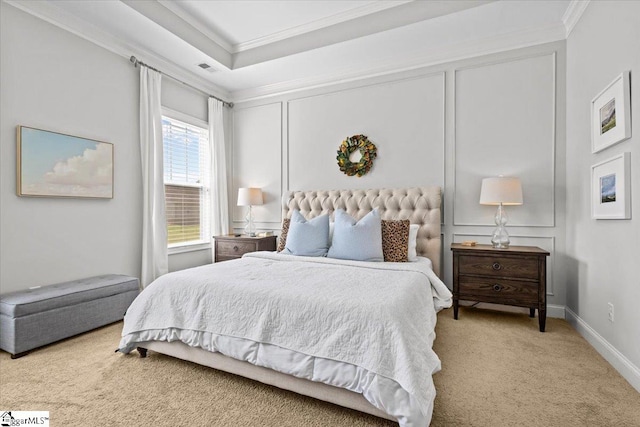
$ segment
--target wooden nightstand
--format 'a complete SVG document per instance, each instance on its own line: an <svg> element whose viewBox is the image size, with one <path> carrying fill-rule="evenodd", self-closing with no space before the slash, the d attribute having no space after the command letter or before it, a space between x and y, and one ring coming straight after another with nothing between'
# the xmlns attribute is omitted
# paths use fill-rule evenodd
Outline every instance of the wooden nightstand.
<svg viewBox="0 0 640 427"><path fill-rule="evenodd" d="M276 251L276 236L258 237L241 236L237 237L233 235L225 235L223 236L214 236L215 248L215 262L225 261L240 258L246 253L258 251Z"/></svg>
<svg viewBox="0 0 640 427"><path fill-rule="evenodd" d="M450 246L453 253L453 296L454 318L458 319L458 312L459 300L467 300L525 307L530 308L530 317L534 317L536 308L538 309L539 325L540 332L544 332L546 319L546 258L550 253L537 247L523 246L512 246L507 249L496 249L489 245L464 246L455 243Z"/></svg>

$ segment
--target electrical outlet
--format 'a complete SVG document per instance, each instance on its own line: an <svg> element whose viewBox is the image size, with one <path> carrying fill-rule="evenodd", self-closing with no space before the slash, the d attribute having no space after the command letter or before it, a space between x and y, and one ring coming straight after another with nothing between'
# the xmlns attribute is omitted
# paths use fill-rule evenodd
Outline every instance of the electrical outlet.
<svg viewBox="0 0 640 427"><path fill-rule="evenodd" d="M614 306L612 303L608 303L608 318L610 322L614 322Z"/></svg>

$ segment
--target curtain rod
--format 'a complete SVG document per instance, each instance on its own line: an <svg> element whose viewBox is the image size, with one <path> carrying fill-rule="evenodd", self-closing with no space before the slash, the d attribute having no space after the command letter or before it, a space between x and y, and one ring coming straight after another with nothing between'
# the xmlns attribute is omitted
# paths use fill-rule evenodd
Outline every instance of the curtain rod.
<svg viewBox="0 0 640 427"><path fill-rule="evenodd" d="M166 76L182 84L200 92L223 103L226 107L233 108L233 103L224 100L210 94L173 76L163 72L143 62L138 60L135 56L131 56L130 61L136 68L139 64Z"/></svg>

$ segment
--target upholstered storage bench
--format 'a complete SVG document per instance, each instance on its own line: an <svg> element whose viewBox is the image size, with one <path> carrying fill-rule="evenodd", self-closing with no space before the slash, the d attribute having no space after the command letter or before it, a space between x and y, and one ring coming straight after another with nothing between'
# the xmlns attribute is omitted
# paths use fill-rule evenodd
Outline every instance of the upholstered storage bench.
<svg viewBox="0 0 640 427"><path fill-rule="evenodd" d="M125 312L139 292L139 280L129 276L112 274L98 276L10 293L0 296L0 349L8 352L15 358L25 355L28 351L123 319Z"/></svg>

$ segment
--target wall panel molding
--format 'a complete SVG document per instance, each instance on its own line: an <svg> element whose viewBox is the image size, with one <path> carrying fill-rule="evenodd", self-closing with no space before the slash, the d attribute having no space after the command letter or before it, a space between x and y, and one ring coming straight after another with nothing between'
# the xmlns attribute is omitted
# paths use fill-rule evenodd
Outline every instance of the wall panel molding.
<svg viewBox="0 0 640 427"><path fill-rule="evenodd" d="M546 127L535 137L548 143L542 144L544 151L536 155L537 162L531 162L537 170L548 171L537 175L545 187L554 185L546 192L544 225L528 225L535 221L534 214L538 209L527 203L517 209L532 209L526 212L534 221L519 221L527 224L507 224L514 234L514 241L543 247L552 253L548 260L548 316L554 302L561 318L565 301L565 266L560 263L562 254L554 253L564 248L565 227L560 203L556 206L555 197L560 197L560 190L554 187L562 184L563 164L556 165L555 148L562 150L564 142L562 124L555 125L556 115L560 121L564 104L564 80L560 77L564 66L565 45L558 42L479 58L466 59L429 68L349 82L337 82L324 88L311 87L295 93L283 93L273 98L249 101L236 108L260 107L273 104L274 99L282 103L278 121L281 124L280 173L281 173L281 191L407 186L393 185L399 173L417 185L437 184L443 188L442 204L442 279L451 286L451 256L449 246L453 237L468 235L477 240L484 239L488 242L493 226L484 216L485 224L463 226L454 223L455 208L461 209L460 201L455 205L456 190L459 192L465 180L460 179L460 158L455 158L465 153L456 152L456 131L472 129L465 120L462 129L456 129L456 89L463 94L483 93L474 89L478 87L471 79L463 82L470 85L456 88L456 72L513 63L516 67L488 68L488 77L498 80L526 68L517 61L533 60L533 90L540 90L533 103ZM354 132L367 134L376 143L364 127L359 126L382 123L380 128L385 134L383 145L379 146L379 156L371 173L361 179L341 175L335 161L337 147L353 122ZM385 109L385 113L353 117L359 121L341 120L341 114L351 117L352 106L366 98L370 109L382 98L396 109ZM416 147L406 151L405 156L427 156L416 170L396 166L399 164L416 163L395 154L390 161L388 149L399 150L399 146ZM389 136L399 134L393 127L412 127L413 142L408 145L393 145ZM273 218L256 221L257 229L279 231L281 223ZM308 160L303 167L297 161L313 151L316 160ZM523 120L528 129L532 119L523 119L519 109L515 112L517 123ZM515 96L504 95L505 101L512 102L523 97L516 91ZM388 161L396 165L391 169L376 168ZM298 145L302 137L311 138L307 145ZM310 165L313 178L304 175ZM235 223L240 230L244 225L243 220ZM471 74L475 81L484 74ZM282 213L278 202L278 221ZM467 198L463 205L472 203ZM336 173L345 179L336 179ZM473 177L467 173L466 181ZM467 206L479 210L480 206Z"/></svg>
<svg viewBox="0 0 640 427"><path fill-rule="evenodd" d="M270 229L272 224L280 224L281 220L280 206L283 170L282 157L283 133L282 102L277 102L261 105L235 109L233 114L234 142L232 146L232 193L229 198L232 209L231 223L234 228L243 228L245 223L245 208L236 207L237 190L243 185L263 185L263 191L265 195L265 205L253 207L256 227L260 229ZM237 127L243 113L248 112L256 114L248 120L259 122L248 126L243 126L243 130L251 133L246 136L241 134ZM240 150L246 155L237 155ZM241 164L244 171L238 171ZM246 137L252 142L243 141ZM269 120L276 120L277 115L277 121L273 123ZM275 150L273 154L268 148ZM272 155L273 159L269 159L268 155Z"/></svg>
<svg viewBox="0 0 640 427"><path fill-rule="evenodd" d="M355 87L335 88L331 91L299 97L287 100L286 157L285 165L288 173L285 190L296 189L312 190L319 189L368 188L431 185L444 186L446 175L444 164L446 153L446 72L440 71L405 77L390 81L376 82ZM347 101L354 104L360 97L364 97L363 108L371 112L371 117L364 117L356 111L348 110L342 115L353 115L356 123L350 129L350 133L331 136L334 145L329 148L325 138L313 147L321 151L328 175L323 179L315 178L300 180L303 175L299 167L293 167L300 156L300 147L295 145L301 140L300 119L312 124L312 128L318 126L309 115L326 103ZM343 138L354 133L365 133L378 145L379 155L370 174L358 179L336 174L335 152ZM425 129L424 123L433 122L434 108L439 116L437 123L437 142L431 137L435 134L427 128L414 136L402 135L404 128L397 128L398 137L385 131L377 135L381 140L373 140L377 137L368 132L372 129L379 129L386 119L390 125L398 127L397 123L407 119L403 116L417 116L409 125ZM413 173L399 169L397 146L411 147L406 160ZM376 98L380 94L381 108L390 111L397 110L387 118L376 112ZM325 118L339 128L348 129L339 117L334 123L335 114L328 113ZM423 119L418 118L421 112L411 109L412 105L405 105L405 100L425 107ZM434 158L429 155L429 148L437 145L438 162L433 163ZM432 101L428 94L434 93L436 87L441 100ZM411 151L418 151L423 159L419 161L411 157ZM416 96L416 87L424 91L426 97L420 98ZM315 138L313 130L309 130L310 138ZM381 179L381 174L385 174L390 179ZM332 101L322 99L333 96ZM436 177L432 170L438 168ZM320 172L311 170L312 175ZM438 106L434 107L434 102L438 102Z"/></svg>
<svg viewBox="0 0 640 427"><path fill-rule="evenodd" d="M283 138L281 146L281 193L280 195L281 199L286 192L289 191L289 125L289 101L287 101L282 103L282 130L281 130Z"/></svg>
<svg viewBox="0 0 640 427"><path fill-rule="evenodd" d="M511 224L512 227L555 227L556 167L556 157L555 153L557 142L556 127L557 83L557 51L550 52L519 56L498 61L494 61L454 68L453 73L453 93L452 97L453 107L453 174L452 217L454 226L493 226L492 222L477 222L463 221L456 219L456 212L462 211L463 206L457 206L458 202L457 198L459 191L458 163L459 153L458 105L457 101L460 90L458 84L460 72L508 64L535 59L550 57L552 67L551 92L550 96L551 106L551 120L550 124L551 130L550 141L551 159L550 170L551 194L550 204L547 212L550 217L550 223L523 223ZM527 201L525 197L523 209L526 209ZM480 188L480 178L476 186ZM492 176L490 172L485 176ZM517 139L517 134L512 137ZM499 171L492 174L496 175Z"/></svg>

